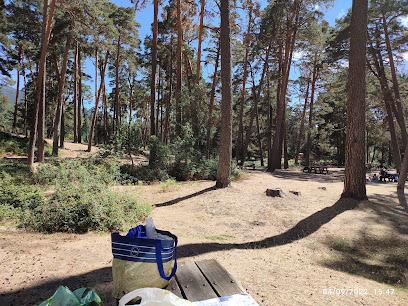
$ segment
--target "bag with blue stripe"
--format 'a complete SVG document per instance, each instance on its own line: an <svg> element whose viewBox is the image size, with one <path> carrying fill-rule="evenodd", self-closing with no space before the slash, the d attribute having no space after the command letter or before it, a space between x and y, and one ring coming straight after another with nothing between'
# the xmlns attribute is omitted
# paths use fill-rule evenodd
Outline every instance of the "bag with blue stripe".
<svg viewBox="0 0 408 306"><path fill-rule="evenodd" d="M120 299L126 294L139 288L151 287L162 288L167 286L171 278L175 275L177 267L176 255L177 245L177 237L168 231L156 230L150 226L151 219L146 222L147 226L139 225L135 228L130 229L126 236L122 236L117 232L112 233L112 246L113 260L112 264L113 284L112 294L113 298ZM151 232L152 228L154 232Z"/></svg>

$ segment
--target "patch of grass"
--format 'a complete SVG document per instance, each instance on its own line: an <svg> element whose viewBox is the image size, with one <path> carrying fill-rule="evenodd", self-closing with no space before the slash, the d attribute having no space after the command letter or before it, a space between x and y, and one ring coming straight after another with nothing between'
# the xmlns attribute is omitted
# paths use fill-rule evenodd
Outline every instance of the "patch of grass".
<svg viewBox="0 0 408 306"><path fill-rule="evenodd" d="M221 235L213 236L204 236L204 238L209 240L216 241L223 241L235 238L235 236L228 234L219 234Z"/></svg>
<svg viewBox="0 0 408 306"><path fill-rule="evenodd" d="M392 285L406 289L408 284L408 250L406 247L407 242L392 236L378 237L374 237L363 233L361 238L349 242L337 237L328 238L324 243L339 254L334 259L325 260L322 264L329 268L374 280L381 283Z"/></svg>
<svg viewBox="0 0 408 306"><path fill-rule="evenodd" d="M174 191L179 189L179 185L178 187L176 180L172 179L168 179L165 181L160 182L160 187L162 190L162 192L167 192Z"/></svg>

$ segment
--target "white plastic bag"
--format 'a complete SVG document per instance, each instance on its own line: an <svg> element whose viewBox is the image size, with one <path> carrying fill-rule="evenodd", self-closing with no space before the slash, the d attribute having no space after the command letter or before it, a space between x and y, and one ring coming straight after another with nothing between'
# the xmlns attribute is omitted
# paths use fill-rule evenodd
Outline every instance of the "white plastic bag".
<svg viewBox="0 0 408 306"><path fill-rule="evenodd" d="M125 306L129 302L134 299L140 296L141 300L140 306L173 306L194 305L190 301L180 298L175 295L169 291L157 288L141 288L130 292L122 297L119 301L119 306Z"/></svg>

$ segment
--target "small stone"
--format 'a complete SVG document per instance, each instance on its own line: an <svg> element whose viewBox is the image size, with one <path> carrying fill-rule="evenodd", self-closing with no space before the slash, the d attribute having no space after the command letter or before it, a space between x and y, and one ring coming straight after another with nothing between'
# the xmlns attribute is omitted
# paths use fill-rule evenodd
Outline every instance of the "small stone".
<svg viewBox="0 0 408 306"><path fill-rule="evenodd" d="M324 190L328 189L325 187L318 187L318 189Z"/></svg>
<svg viewBox="0 0 408 306"><path fill-rule="evenodd" d="M276 197L285 197L285 195L281 189L280 188L277 188L273 189L268 189L266 190L266 194L267 196Z"/></svg>
<svg viewBox="0 0 408 306"><path fill-rule="evenodd" d="M297 196L301 196L301 192L292 190L289 191L289 192Z"/></svg>

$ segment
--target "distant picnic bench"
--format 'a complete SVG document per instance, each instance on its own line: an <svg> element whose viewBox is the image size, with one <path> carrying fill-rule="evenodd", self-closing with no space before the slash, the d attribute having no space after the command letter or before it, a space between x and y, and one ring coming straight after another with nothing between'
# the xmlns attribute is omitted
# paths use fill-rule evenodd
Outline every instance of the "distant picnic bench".
<svg viewBox="0 0 408 306"><path fill-rule="evenodd" d="M327 166L319 165L315 165L313 166L305 166L303 170L304 173L311 173L313 172L317 174L329 174Z"/></svg>

